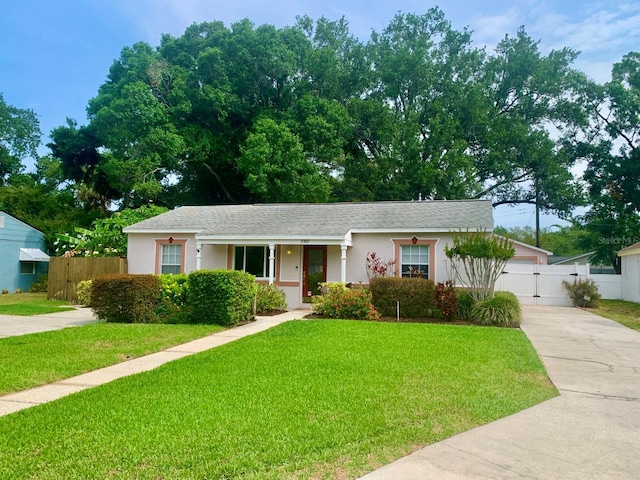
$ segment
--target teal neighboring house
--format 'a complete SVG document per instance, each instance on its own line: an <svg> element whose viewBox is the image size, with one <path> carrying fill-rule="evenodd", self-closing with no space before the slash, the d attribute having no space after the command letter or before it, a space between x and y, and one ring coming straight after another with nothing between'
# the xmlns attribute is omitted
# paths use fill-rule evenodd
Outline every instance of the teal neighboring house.
<svg viewBox="0 0 640 480"><path fill-rule="evenodd" d="M0 210L0 290L6 290L14 293L18 288L26 292L29 288L40 276L48 273L48 267L49 257L45 252L44 234L38 230Z"/></svg>

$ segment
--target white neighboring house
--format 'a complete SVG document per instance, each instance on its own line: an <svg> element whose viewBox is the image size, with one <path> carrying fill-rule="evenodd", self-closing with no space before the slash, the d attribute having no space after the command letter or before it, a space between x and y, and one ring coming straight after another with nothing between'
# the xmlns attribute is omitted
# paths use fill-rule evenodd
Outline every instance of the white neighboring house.
<svg viewBox="0 0 640 480"><path fill-rule="evenodd" d="M317 284L323 281L368 284L366 256L373 251L382 259L396 260L396 275L408 276L409 267L419 268L427 278L439 283L448 279L447 259L443 249L452 242L452 234L462 232L493 231L493 213L491 201L482 200L456 201L380 202L362 203L221 205L217 206L184 206L143 221L123 229L128 235L128 273L185 273L200 269L230 269L243 270L255 275L258 281L276 285L285 291L289 308L298 308L317 292Z"/></svg>
<svg viewBox="0 0 640 480"><path fill-rule="evenodd" d="M621 288L621 296L623 300L640 303L640 242L620 250L617 254L621 259L621 273L622 277Z"/></svg>

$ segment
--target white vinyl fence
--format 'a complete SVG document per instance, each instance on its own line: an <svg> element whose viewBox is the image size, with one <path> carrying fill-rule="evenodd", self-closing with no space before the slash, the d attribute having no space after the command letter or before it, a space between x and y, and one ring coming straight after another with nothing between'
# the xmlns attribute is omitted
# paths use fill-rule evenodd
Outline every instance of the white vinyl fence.
<svg viewBox="0 0 640 480"><path fill-rule="evenodd" d="M521 304L530 305L573 306L562 284L563 281L571 282L591 278L597 283L599 291L603 298L610 299L621 299L621 275L589 275L589 265L547 265L525 264L508 264L495 286L495 291L509 291L514 293L518 298Z"/></svg>

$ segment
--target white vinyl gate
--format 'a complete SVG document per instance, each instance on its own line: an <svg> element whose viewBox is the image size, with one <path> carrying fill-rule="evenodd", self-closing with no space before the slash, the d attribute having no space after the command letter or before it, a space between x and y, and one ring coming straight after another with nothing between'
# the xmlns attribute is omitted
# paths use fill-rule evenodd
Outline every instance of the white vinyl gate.
<svg viewBox="0 0 640 480"><path fill-rule="evenodd" d="M562 285L563 281L572 282L580 279L584 280L589 277L589 265L548 265L526 264L509 264L505 267L504 272L495 284L495 291L509 291L514 293L518 298L521 304L530 305L571 306L572 303Z"/></svg>

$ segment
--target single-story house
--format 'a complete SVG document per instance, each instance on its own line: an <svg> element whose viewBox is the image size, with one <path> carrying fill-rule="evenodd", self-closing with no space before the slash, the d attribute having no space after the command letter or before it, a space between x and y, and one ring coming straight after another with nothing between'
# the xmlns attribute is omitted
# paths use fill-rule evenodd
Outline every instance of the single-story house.
<svg viewBox="0 0 640 480"><path fill-rule="evenodd" d="M509 264L529 264L548 265L548 259L552 254L552 252L512 239L511 241L515 251L515 254L513 258L509 260Z"/></svg>
<svg viewBox="0 0 640 480"><path fill-rule="evenodd" d="M621 289L621 296L623 300L640 303L640 241L617 252L617 254L621 259L621 272L622 276Z"/></svg>
<svg viewBox="0 0 640 480"><path fill-rule="evenodd" d="M47 274L49 257L45 252L44 234L38 230L0 210L0 260L0 290L13 292L19 289L26 291L42 275Z"/></svg>
<svg viewBox="0 0 640 480"><path fill-rule="evenodd" d="M448 280L447 261L444 251L446 245L452 243L452 235L457 232L493 231L492 202L483 200L463 200L459 201L426 201L312 204L274 204L199 206L183 206L123 229L128 235L128 267L130 273L179 273L202 269L233 269L246 271L256 276L259 281L275 284L285 291L289 308L298 308L317 292L320 281L368 284L366 257L373 252L381 259L395 261L396 275L408 276L410 267L420 269L425 276L437 282Z"/></svg>

